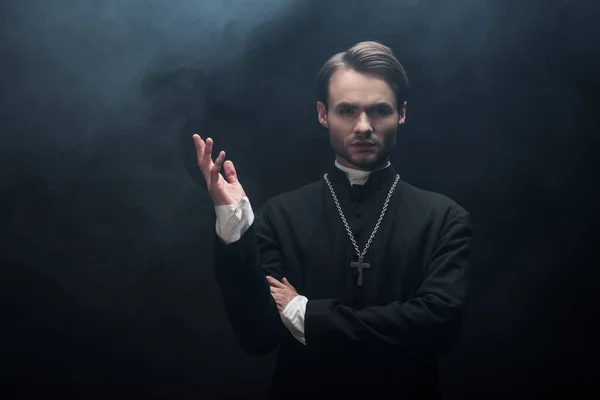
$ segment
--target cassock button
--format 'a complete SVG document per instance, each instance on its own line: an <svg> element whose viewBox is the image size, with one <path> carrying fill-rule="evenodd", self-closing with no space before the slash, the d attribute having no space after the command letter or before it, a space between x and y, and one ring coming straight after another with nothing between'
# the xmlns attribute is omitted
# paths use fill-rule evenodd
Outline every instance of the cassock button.
<svg viewBox="0 0 600 400"><path fill-rule="evenodd" d="M353 211L355 215L355 216L360 217L362 216L362 208L361 210L360 206L356 205L355 207L354 205Z"/></svg>

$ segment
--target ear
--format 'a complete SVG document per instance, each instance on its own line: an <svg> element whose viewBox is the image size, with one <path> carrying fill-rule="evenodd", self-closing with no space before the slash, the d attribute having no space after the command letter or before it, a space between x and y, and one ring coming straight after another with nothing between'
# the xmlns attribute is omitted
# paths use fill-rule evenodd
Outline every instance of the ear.
<svg viewBox="0 0 600 400"><path fill-rule="evenodd" d="M401 125L405 123L406 121L406 116L407 102L405 101L401 108L399 112L399 125Z"/></svg>
<svg viewBox="0 0 600 400"><path fill-rule="evenodd" d="M328 128L327 113L326 109L325 104L320 101L317 102L317 107L318 119L319 123L326 128Z"/></svg>

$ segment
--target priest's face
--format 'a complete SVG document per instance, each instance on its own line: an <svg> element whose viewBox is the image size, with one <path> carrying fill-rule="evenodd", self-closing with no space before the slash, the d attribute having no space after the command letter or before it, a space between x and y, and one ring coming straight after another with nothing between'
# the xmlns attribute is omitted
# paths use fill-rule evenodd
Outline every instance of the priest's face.
<svg viewBox="0 0 600 400"><path fill-rule="evenodd" d="M340 68L330 77L329 88L328 110L322 102L317 103L318 118L320 123L329 130L330 142L336 154L336 158L340 164L355 169L370 171L386 165L389 159L389 154L395 148L398 126L405 122L406 108L406 101L398 111L395 94L390 85L382 78L374 74L364 74L348 68Z"/></svg>

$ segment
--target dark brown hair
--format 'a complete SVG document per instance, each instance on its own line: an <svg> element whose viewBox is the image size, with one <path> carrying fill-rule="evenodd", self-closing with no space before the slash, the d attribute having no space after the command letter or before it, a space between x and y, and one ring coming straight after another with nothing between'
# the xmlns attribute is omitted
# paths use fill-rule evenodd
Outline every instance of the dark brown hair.
<svg viewBox="0 0 600 400"><path fill-rule="evenodd" d="M322 67L318 73L316 83L318 100L324 103L328 109L329 81L334 72L342 67L349 68L362 73L373 73L378 75L390 85L395 94L398 109L399 111L406 99L408 87L408 79L404 68L396 58L390 48L378 42L372 41L364 41L356 44L347 50L333 55Z"/></svg>

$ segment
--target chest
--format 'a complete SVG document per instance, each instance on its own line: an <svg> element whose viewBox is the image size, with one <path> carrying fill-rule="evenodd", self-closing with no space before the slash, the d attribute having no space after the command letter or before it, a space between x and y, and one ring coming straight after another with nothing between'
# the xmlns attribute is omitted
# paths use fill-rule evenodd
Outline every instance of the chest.
<svg viewBox="0 0 600 400"><path fill-rule="evenodd" d="M310 299L327 298L337 298L356 308L387 304L392 301L403 300L413 297L423 277L430 253L428 246L426 227L408 220L398 201L392 198L382 217L382 211L385 199L375 198L370 201L353 201L349 199L340 199L339 203L344 219L334 202L327 198L325 193L324 198L307 213L293 215L288 223L286 239L282 247L285 274L298 291ZM360 264L359 254L365 256Z"/></svg>

